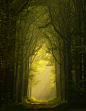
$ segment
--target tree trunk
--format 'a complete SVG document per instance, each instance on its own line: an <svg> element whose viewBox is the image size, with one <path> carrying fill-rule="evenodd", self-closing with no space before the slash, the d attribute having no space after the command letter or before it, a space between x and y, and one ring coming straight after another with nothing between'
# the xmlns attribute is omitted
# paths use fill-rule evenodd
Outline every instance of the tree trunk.
<svg viewBox="0 0 86 111"><path fill-rule="evenodd" d="M56 80L56 97L57 97L61 96L60 87L60 67L56 60L55 61L55 68Z"/></svg>
<svg viewBox="0 0 86 111"><path fill-rule="evenodd" d="M84 0L84 13L83 17L84 21L84 32L83 45L86 45L86 0ZM84 86L86 86L86 52L84 52L83 57L84 61L83 59L84 63Z"/></svg>

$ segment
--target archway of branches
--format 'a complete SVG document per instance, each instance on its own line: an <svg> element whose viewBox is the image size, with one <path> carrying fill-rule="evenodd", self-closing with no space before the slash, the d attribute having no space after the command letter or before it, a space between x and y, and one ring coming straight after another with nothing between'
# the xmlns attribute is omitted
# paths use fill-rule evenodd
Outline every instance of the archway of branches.
<svg viewBox="0 0 86 111"><path fill-rule="evenodd" d="M49 95L45 98L52 94L46 93L49 91L48 87L43 88L44 78L48 83L44 84L46 87L49 82L49 87L53 85L53 88L55 88L56 97L62 101L66 99L68 104L76 105L82 107L82 102L84 107L86 103L86 46L86 0L8 0L2 0L0 3L0 32L1 30L0 37L0 104L7 104L18 101L18 103L27 100L27 95L30 99L32 95L39 99L39 97L37 95L35 90L39 89L41 90L40 94L42 98L40 99L44 99L44 95L43 97L42 94ZM34 88L41 82L41 88ZM52 77L52 79L48 82L47 77ZM46 91L45 93L45 89L47 89ZM50 92L54 91L54 89Z"/></svg>
<svg viewBox="0 0 86 111"><path fill-rule="evenodd" d="M55 77L55 61L51 54L46 52L48 51L47 46L48 42L45 41L45 42L40 49L35 57L30 57L32 58L34 58L29 60L32 62L29 62L33 64L30 64L29 73L29 78L28 91L27 93L30 98L31 96L36 98L37 99L41 100L48 99L55 97L56 97L56 92ZM32 60L34 59L34 61Z"/></svg>
<svg viewBox="0 0 86 111"><path fill-rule="evenodd" d="M59 58L58 50L54 51L51 49L55 47L54 46L55 41L57 46L57 43L59 47L58 38L54 37L58 35L55 32L51 23L47 6L33 6L24 10L24 14L23 11L18 18L17 22L17 26L16 39L17 40L16 45L16 59L15 70L17 70L16 77L17 75L16 82L16 94L18 98L22 98L18 96L21 89L22 91L20 92L22 92L21 96L23 97L27 96L29 97L34 96L38 99L49 99L53 97L56 97L57 90L56 86L58 83L58 98L60 95L60 76L59 62L57 64L56 60L59 61ZM37 81L37 77L40 72L39 78ZM56 77L58 73L58 79L57 81ZM57 67L57 71L56 72L55 67ZM40 85L36 85L37 83L39 84L40 82ZM39 92L35 91L38 90L39 90ZM41 72L39 71L40 69L41 71ZM20 78L17 77L19 76ZM41 83L40 81L41 78ZM51 77L51 81L50 79ZM47 85L48 83L48 87ZM21 84L21 88L20 86Z"/></svg>

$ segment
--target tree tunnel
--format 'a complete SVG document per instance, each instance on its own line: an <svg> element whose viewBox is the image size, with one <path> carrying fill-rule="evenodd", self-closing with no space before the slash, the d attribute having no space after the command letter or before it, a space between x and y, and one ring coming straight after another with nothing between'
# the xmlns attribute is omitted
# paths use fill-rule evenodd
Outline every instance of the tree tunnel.
<svg viewBox="0 0 86 111"><path fill-rule="evenodd" d="M22 101L26 101L27 97L31 98L32 96L40 100L43 99L48 99L53 97L60 98L60 101L66 101L75 104L78 102L79 105L85 103L86 95L86 36L86 1L84 0L47 0L10 0L4 0L0 2L0 31L1 29L0 38L0 103L5 101L5 102L9 100L21 102ZM79 97L76 96L79 94Z"/></svg>
<svg viewBox="0 0 86 111"><path fill-rule="evenodd" d="M29 84L29 90L28 88L29 92L27 93L29 96L30 98L31 96L37 98L35 99L43 100L50 99L51 96L51 98L56 97L56 93L55 82L55 65L54 58L50 55L52 54L47 53L47 49L48 51L46 44L47 44L45 40L45 43L43 44L41 49L39 50L37 55L34 59L33 63L32 63L30 68L31 70L29 73L29 77L30 75L29 80L30 80L28 86ZM52 60L52 64L51 62Z"/></svg>
<svg viewBox="0 0 86 111"><path fill-rule="evenodd" d="M58 67L57 72L55 72L55 59L52 54L52 47L50 41L53 37L53 34L50 33L50 31L53 31L54 34L55 32L52 25L51 24L48 9L46 6L32 6L34 7L29 7L26 12L26 15L25 13L20 15L18 19L17 24L18 29L16 32L16 39L17 41L15 47L16 45L16 55L15 60L16 58L15 71L15 78L16 76L15 82L16 80L15 85L17 98L26 97L26 96L30 97L35 96L35 98L40 99L49 99L57 96L56 93L56 74L54 73L58 73L59 76L59 70L60 71L58 63L56 67ZM31 10L32 14L27 12L27 11ZM50 37L48 38L47 39L47 34ZM58 85L59 87L60 83L58 81ZM59 93L60 87L57 88L59 88L58 91ZM60 82L60 77L58 79ZM54 40L53 42L56 40L54 39L52 40ZM37 77L39 78L37 81ZM54 53L56 53L55 50ZM21 92L21 96L20 94ZM58 96L60 96L59 94ZM58 39L57 40L58 42Z"/></svg>

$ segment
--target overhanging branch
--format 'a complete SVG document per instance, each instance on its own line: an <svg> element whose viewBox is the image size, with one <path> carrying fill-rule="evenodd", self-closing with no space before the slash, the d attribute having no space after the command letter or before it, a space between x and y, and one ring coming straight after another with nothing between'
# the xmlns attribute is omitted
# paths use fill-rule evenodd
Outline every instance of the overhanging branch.
<svg viewBox="0 0 86 111"><path fill-rule="evenodd" d="M55 24L54 24L51 12L50 7L48 4L48 0L47 2L47 6L49 10L50 18L51 16L51 21L55 31L65 40L67 40L67 38L62 34L61 34L55 26Z"/></svg>
<svg viewBox="0 0 86 111"><path fill-rule="evenodd" d="M50 43L52 50L52 54L54 58L58 64L64 66L64 65L60 63L57 59L54 54L52 43L49 37L45 34L44 35L46 36Z"/></svg>
<svg viewBox="0 0 86 111"><path fill-rule="evenodd" d="M19 14L25 7L28 3L29 1L29 6L32 0L27 0L24 4L16 14Z"/></svg>
<svg viewBox="0 0 86 111"><path fill-rule="evenodd" d="M28 3L29 6L32 0L26 0L28 1L24 0L22 1L18 1L21 3L19 4L17 0L16 2L11 4L11 9L9 10L11 10L13 15L16 16L20 13L21 13L24 8L25 8ZM23 4L23 5L22 6L22 4Z"/></svg>

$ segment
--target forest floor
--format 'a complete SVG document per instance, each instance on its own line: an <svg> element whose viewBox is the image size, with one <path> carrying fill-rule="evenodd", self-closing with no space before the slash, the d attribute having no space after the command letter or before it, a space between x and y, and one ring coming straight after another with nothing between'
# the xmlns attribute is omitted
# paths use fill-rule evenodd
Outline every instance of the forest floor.
<svg viewBox="0 0 86 111"><path fill-rule="evenodd" d="M20 103L9 105L11 104L7 105L3 105L1 109L0 110L1 111L86 111L86 106L85 108L81 107L78 108L78 105L76 108L74 104L74 106L70 106L68 103L64 103L56 104L53 102L52 104L46 101L40 101L38 102L32 102Z"/></svg>
<svg viewBox="0 0 86 111"><path fill-rule="evenodd" d="M1 110L2 111L58 111L53 108L47 103L34 103L30 102L32 103L27 103L23 105L22 104L18 105L20 104L16 105L15 105L9 106L11 105L5 106L3 106Z"/></svg>
<svg viewBox="0 0 86 111"><path fill-rule="evenodd" d="M40 102L36 103L32 102L26 102L28 103L23 103L11 105L4 105L1 109L1 111L61 111L58 109L53 108L54 103L53 105L52 103L52 105L47 102L44 103ZM60 110L63 111L68 111L66 110Z"/></svg>
<svg viewBox="0 0 86 111"><path fill-rule="evenodd" d="M32 105L29 109L32 109L30 110L34 109L33 110L36 109L36 111L42 110L49 111L55 111L54 107L53 109L51 105L50 107L50 105L47 101L43 103L41 103L41 101L37 103L30 102L26 103Z"/></svg>

